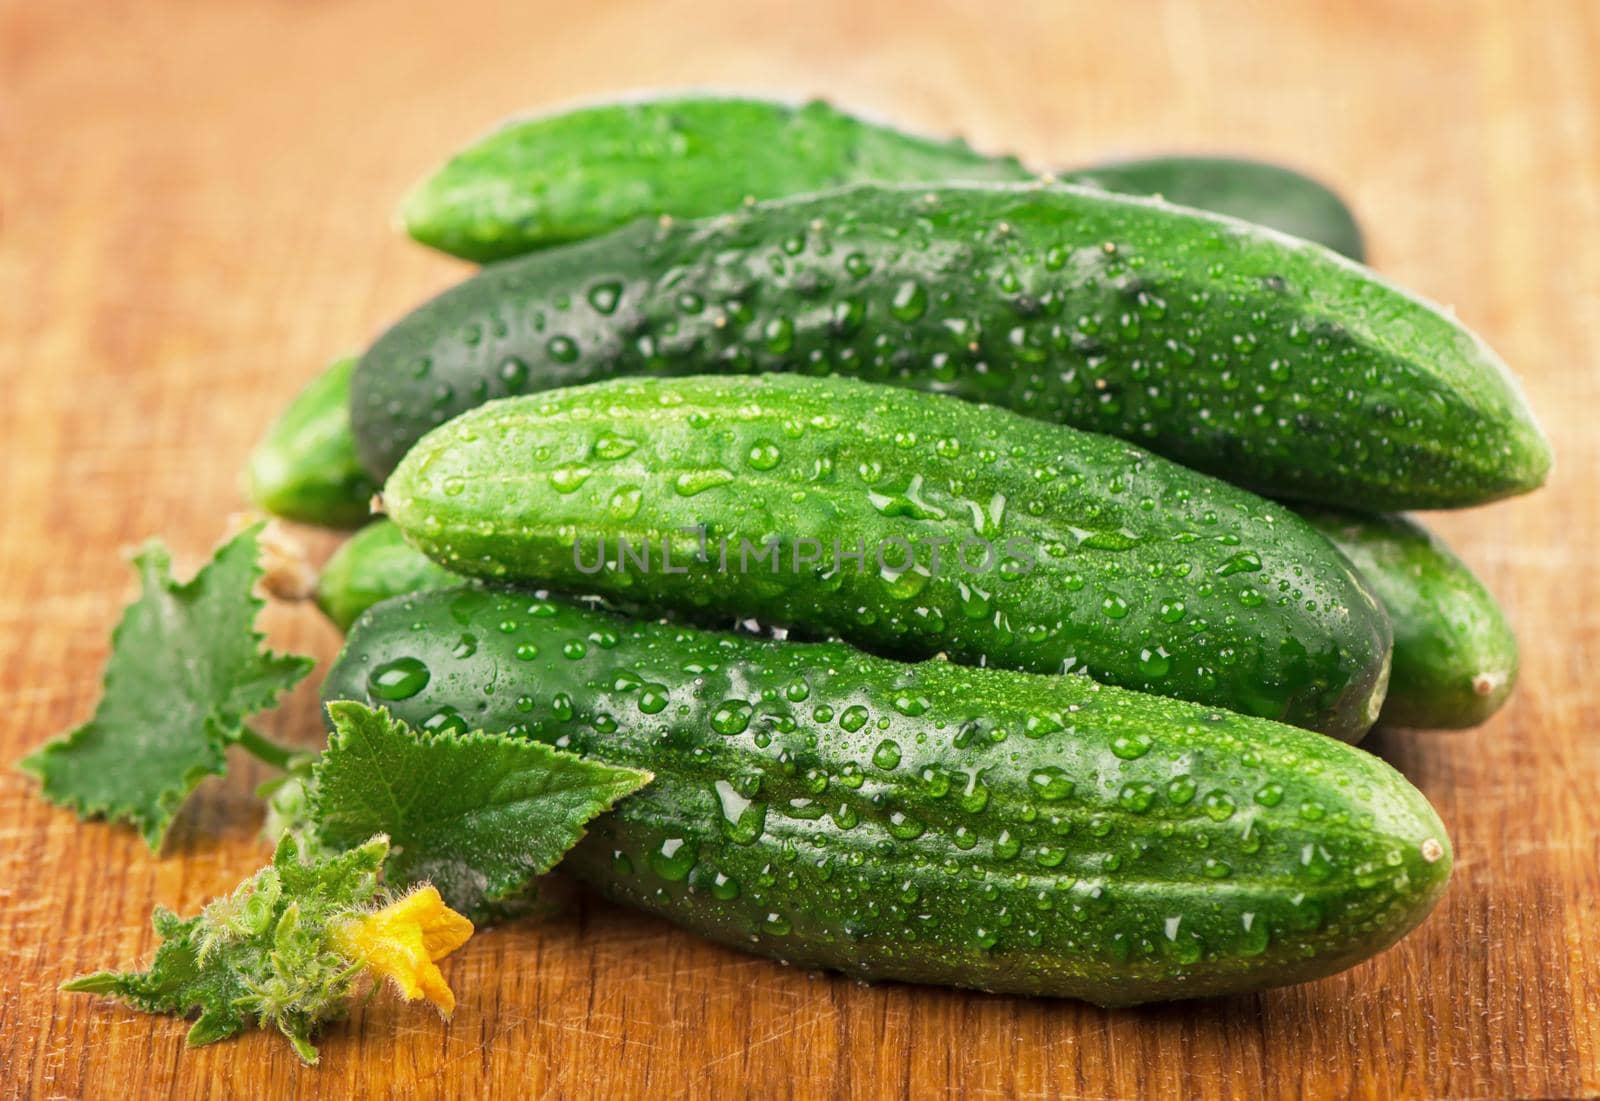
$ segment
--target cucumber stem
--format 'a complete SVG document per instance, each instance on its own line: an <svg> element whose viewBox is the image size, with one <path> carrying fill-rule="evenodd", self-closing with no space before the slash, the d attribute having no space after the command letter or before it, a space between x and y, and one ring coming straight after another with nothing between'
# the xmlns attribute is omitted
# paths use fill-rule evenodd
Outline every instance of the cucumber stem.
<svg viewBox="0 0 1600 1101"><path fill-rule="evenodd" d="M298 754L290 749L280 745L262 735L250 727L245 726L238 740L238 744L264 763L281 770L288 771Z"/></svg>

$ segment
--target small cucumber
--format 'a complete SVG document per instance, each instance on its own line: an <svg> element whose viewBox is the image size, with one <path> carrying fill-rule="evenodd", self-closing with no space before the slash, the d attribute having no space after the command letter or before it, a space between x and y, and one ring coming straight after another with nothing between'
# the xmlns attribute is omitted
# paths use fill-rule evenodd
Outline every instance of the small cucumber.
<svg viewBox="0 0 1600 1101"><path fill-rule="evenodd" d="M1452 865L1447 835L1425 798L1380 759L1307 731L1070 678L967 668L940 661L905 666L830 643L777 642L624 619L512 592L464 588L377 604L357 622L324 687L324 700L364 700L422 728L510 732L655 773L653 783L600 818L562 866L611 896L744 951L859 976L1071 997L1112 1005L1248 991L1325 976L1380 951L1422 920L1444 889Z"/></svg>
<svg viewBox="0 0 1600 1101"><path fill-rule="evenodd" d="M1324 249L1225 218L1087 188L968 186L908 189L866 187L749 208L702 223L640 224L609 236L495 265L400 320L365 354L353 380L352 414L358 449L369 470L384 475L428 428L491 398L624 375L771 372L834 373L992 402L1038 418L1127 438L1183 463L1273 495L1372 508L1465 506L1540 485L1551 462L1548 445L1501 361L1452 318Z"/></svg>
<svg viewBox="0 0 1600 1101"><path fill-rule="evenodd" d="M954 661L1044 672L1084 671L1109 683L1269 716L1355 740L1375 720L1387 673L1390 639L1387 618L1339 553L1288 509L1115 440L959 400L834 378L774 375L752 378L625 379L492 403L432 433L410 452L384 488L385 508L410 541L441 564L463 575L544 583L662 609L805 628L899 657L947 653Z"/></svg>
<svg viewBox="0 0 1600 1101"><path fill-rule="evenodd" d="M1438 538L1405 517L1352 514L1321 510L1301 510L1306 519L1346 555L1390 613L1394 634L1394 653L1388 692L1379 720L1387 724L1423 728L1466 728L1483 722L1502 706L1514 687L1519 663L1517 640L1492 594L1461 560Z"/></svg>
<svg viewBox="0 0 1600 1101"><path fill-rule="evenodd" d="M352 622L371 605L397 595L462 585L464 578L439 566L406 543L400 530L389 520L377 520L355 534L340 547L326 563L318 579L315 591L315 601L324 614L341 630L347 630Z"/></svg>
<svg viewBox="0 0 1600 1101"><path fill-rule="evenodd" d="M358 460L350 424L350 383L357 359L349 356L335 361L295 397L251 453L247 473L249 497L260 507L277 516L294 521L334 528L356 528L370 519L369 503L378 487Z"/></svg>
<svg viewBox="0 0 1600 1101"><path fill-rule="evenodd" d="M914 135L858 118L817 100L800 106L753 99L690 95L599 104L510 122L467 147L415 188L402 205L401 220L414 239L465 259L496 260L609 232L642 217L698 218L732 210L748 199L776 199L860 182L905 183L963 181L1027 182L1035 175L1015 158L982 156L962 142ZM1169 201L1259 222L1362 259L1361 236L1347 207L1323 185L1284 168L1255 161L1220 158L1163 157L1099 165L1059 177L1127 194L1162 195Z"/></svg>

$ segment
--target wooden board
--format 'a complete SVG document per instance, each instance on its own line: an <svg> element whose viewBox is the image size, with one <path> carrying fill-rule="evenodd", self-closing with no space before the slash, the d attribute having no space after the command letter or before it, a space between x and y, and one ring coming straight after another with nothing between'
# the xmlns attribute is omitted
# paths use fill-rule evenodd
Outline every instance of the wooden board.
<svg viewBox="0 0 1600 1101"><path fill-rule="evenodd" d="M110 628L130 590L121 550L159 533L191 569L241 502L236 476L250 443L285 399L333 353L361 345L388 319L464 271L393 234L389 215L402 189L448 150L505 114L585 94L686 84L816 94L1055 165L1148 150L1230 150L1278 158L1318 173L1350 196L1367 223L1377 266L1458 310L1518 368L1559 449L1558 473L1541 495L1436 521L1502 597L1525 640L1522 690L1501 717L1469 734L1383 732L1369 742L1424 788L1452 830L1460 860L1452 890L1426 926L1378 960L1314 985L1206 1004L1127 1011L891 985L872 987L759 962L595 901L551 922L489 931L446 965L462 1004L452 1024L381 999L323 1037L324 1067L306 1071L273 1035L185 1052L182 1025L55 990L65 976L146 957L152 903L190 911L261 862L254 763L204 787L159 860L127 830L81 824L41 801L26 777L0 770L0 1084L15 1096L910 1097L1581 1097L1600 1092L1600 572L1592 565L1600 539L1600 6L1590 1L1032 3L870 0L403 4L391 0L0 0L0 755L6 762L90 713ZM329 657L338 639L309 609L278 608L268 618L274 643ZM266 724L283 737L311 742L320 728L309 688Z"/></svg>

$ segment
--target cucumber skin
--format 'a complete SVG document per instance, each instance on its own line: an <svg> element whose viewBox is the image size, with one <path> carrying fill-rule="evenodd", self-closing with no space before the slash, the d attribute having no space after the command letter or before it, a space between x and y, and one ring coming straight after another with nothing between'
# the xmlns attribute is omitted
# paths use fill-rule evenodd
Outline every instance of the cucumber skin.
<svg viewBox="0 0 1600 1101"><path fill-rule="evenodd" d="M958 140L938 140L872 123L816 100L801 106L746 98L691 95L599 104L510 122L468 146L418 185L402 204L401 222L415 240L468 260L493 261L613 231L641 217L699 218L732 210L748 198L775 199L861 182L1028 181L1035 176L1015 158L982 156ZM1287 169L1258 161L1209 157L1159 157L1102 164L1057 177L1126 194L1162 195L1169 201L1259 222L1363 260L1361 233L1345 204L1323 185Z"/></svg>
<svg viewBox="0 0 1600 1101"><path fill-rule="evenodd" d="M378 486L359 461L350 422L350 384L357 357L346 357L334 361L293 399L252 451L247 468L248 495L255 504L274 515L298 522L342 529L359 527L370 518L370 501Z"/></svg>
<svg viewBox="0 0 1600 1101"><path fill-rule="evenodd" d="M1424 797L1381 760L1310 732L1069 678L972 669L935 661L909 667L830 643L782 643L621 618L517 593L469 588L385 601L360 618L324 686L324 700L352 699L383 706L417 727L507 731L655 772L653 783L598 820L562 865L609 895L745 951L872 979L902 979L1119 1004L1255 990L1331 974L1386 947L1423 919L1444 888L1451 865L1446 832ZM369 690L375 671L399 660L421 661L428 682L408 698Z"/></svg>
<svg viewBox="0 0 1600 1101"><path fill-rule="evenodd" d="M1477 503L1536 487L1549 467L1549 448L1504 366L1477 338L1438 311L1319 247L1225 218L1085 188L976 186L910 189L867 187L753 207L701 223L640 224L606 237L496 265L419 308L385 333L364 356L353 381L352 415L359 451L369 470L384 475L426 430L488 399L625 375L770 372L837 373L1003 405L1031 416L1126 438L1183 463L1276 496L1369 508L1440 507Z"/></svg>
<svg viewBox="0 0 1600 1101"><path fill-rule="evenodd" d="M390 521L380 519L360 530L336 550L319 575L314 598L321 611L342 631L346 631L359 615L372 605L394 596L462 585L465 579L436 564L406 543L400 530Z"/></svg>
<svg viewBox="0 0 1600 1101"><path fill-rule="evenodd" d="M1495 713L1512 693L1518 671L1519 651L1516 638L1491 592L1442 541L1406 517L1364 515L1321 510L1301 510L1306 519L1346 555L1389 612L1394 632L1394 654L1388 690L1379 719L1383 724L1432 729L1458 729L1479 725Z"/></svg>
<svg viewBox="0 0 1600 1101"><path fill-rule="evenodd" d="M1391 643L1387 617L1339 554L1289 510L1118 441L962 401L839 379L776 376L624 379L495 403L468 413L418 443L384 489L385 508L412 544L454 572L498 581L544 583L671 612L799 627L897 657L947 655L954 661L1049 673L1080 669L1105 682L1293 722L1355 741L1373 723L1383 694ZM918 547L919 573L883 578L875 549L894 537ZM737 558L741 539L760 546L771 534L784 541L781 562ZM684 528L729 540L728 567L714 542L706 565L683 561L700 547ZM622 536L635 548L655 544L653 564L616 564ZM865 548L868 561L829 572L836 538L843 548ZM821 566L794 565L799 538L820 540ZM993 562L974 546L964 566L956 548L976 535L993 544ZM1031 558L1036 567L1006 578L1003 562ZM676 540L668 573L659 559L666 537ZM906 549L890 546L882 565L903 564ZM948 541L935 571L931 540Z"/></svg>

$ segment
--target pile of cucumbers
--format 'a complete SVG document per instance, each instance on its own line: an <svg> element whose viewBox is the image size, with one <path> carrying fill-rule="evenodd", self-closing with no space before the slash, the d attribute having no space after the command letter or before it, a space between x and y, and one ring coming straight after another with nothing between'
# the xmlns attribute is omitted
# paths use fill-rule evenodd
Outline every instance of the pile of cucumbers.
<svg viewBox="0 0 1600 1101"><path fill-rule="evenodd" d="M602 105L511 123L462 151L407 198L402 221L416 240L488 266L395 323L362 356L339 360L281 416L251 458L252 497L280 517L357 531L323 568L316 599L349 637L323 695L382 705L418 728L512 732L656 775L599 821L564 866L608 895L756 953L845 973L1124 1003L1256 989L1330 974L1382 949L1421 921L1445 888L1452 860L1446 831L1423 795L1356 743L1374 722L1453 728L1482 723L1508 696L1517 675L1517 644L1491 595L1446 546L1394 510L1473 506L1540 486L1551 451L1503 362L1459 321L1363 267L1361 233L1338 196L1294 172L1257 162L1170 157L1041 176L1015 161L868 123L823 104L676 96Z"/></svg>

